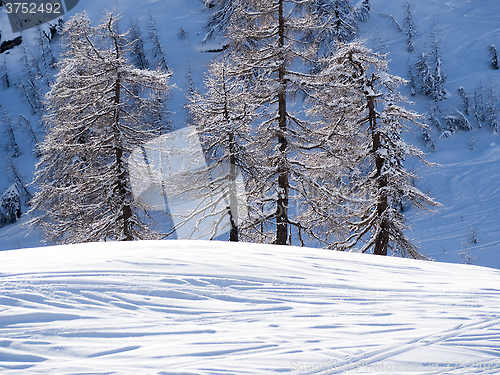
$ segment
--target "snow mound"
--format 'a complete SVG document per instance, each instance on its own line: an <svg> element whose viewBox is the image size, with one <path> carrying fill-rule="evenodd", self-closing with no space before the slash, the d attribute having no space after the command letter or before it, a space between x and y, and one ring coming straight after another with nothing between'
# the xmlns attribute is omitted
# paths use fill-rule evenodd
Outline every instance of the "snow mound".
<svg viewBox="0 0 500 375"><path fill-rule="evenodd" d="M500 318L497 313L500 302L500 271L474 266L448 264L303 248L248 244L178 240L122 243L99 243L4 251L0 253L0 369L7 374L177 374L360 373L381 374L410 372L415 374L496 373L500 348Z"/></svg>

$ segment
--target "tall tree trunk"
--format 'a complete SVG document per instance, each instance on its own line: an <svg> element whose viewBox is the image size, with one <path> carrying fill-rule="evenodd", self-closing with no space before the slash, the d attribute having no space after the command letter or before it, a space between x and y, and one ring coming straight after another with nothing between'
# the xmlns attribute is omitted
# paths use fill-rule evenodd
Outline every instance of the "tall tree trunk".
<svg viewBox="0 0 500 375"><path fill-rule="evenodd" d="M120 73L117 70L116 74L117 76L115 84L114 102L115 106L113 122L114 122L114 142L115 160L117 173L116 178L117 178L115 192L118 198L118 208L121 212L117 219L121 222L122 241L132 241L134 238L130 231L132 214L132 209L130 204L126 204L128 194L127 187L128 173L127 166L123 158L123 149L120 140L119 119L119 111L121 83ZM119 55L119 48L116 38L115 41L116 54Z"/></svg>
<svg viewBox="0 0 500 375"><path fill-rule="evenodd" d="M376 209L378 218L382 218L380 224L375 240L374 249L374 254L381 255L387 255L387 251L389 240L389 221L385 216L385 212L388 207L388 200L387 193L384 191L386 186L388 185L386 176L382 176L382 170L385 160L377 151L381 149L381 144L380 133L377 129L375 106L375 96L368 96L369 120L372 138L373 146L372 152L374 153L375 157L376 175L375 175L378 193L378 200Z"/></svg>
<svg viewBox="0 0 500 375"><path fill-rule="evenodd" d="M278 110L280 135L278 137L279 150L280 154L278 163L278 195L276 213L277 232L276 233L276 244L286 245L288 241L288 213L289 187L289 173L286 161L287 141L284 135L287 129L286 102L286 92L287 88L285 79L286 69L285 60L281 58L281 65L278 72L278 82L280 89L278 96ZM280 53L283 54L285 26L284 23L284 0L279 0L279 21L278 32Z"/></svg>
<svg viewBox="0 0 500 375"><path fill-rule="evenodd" d="M229 241L234 242L238 242L239 238L238 221L238 206L236 194L237 193L236 184L236 154L235 156L236 148L234 134L231 127L231 131L228 135L228 147L230 167L229 174L229 203L228 212L230 223L230 234ZM223 76L222 83L223 83L224 103L224 117L228 124L229 124L231 120L229 114L225 69L222 72Z"/></svg>
<svg viewBox="0 0 500 375"><path fill-rule="evenodd" d="M233 242L238 242L239 238L238 223L238 205L236 193L237 193L236 184L236 166L235 147L234 134L230 132L229 137L230 166L229 177L229 204L230 226L230 236L229 240Z"/></svg>

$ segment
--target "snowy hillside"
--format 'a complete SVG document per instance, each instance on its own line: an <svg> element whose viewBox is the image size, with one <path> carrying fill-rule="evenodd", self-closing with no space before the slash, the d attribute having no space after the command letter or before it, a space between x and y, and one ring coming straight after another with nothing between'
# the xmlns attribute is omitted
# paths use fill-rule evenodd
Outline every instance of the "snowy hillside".
<svg viewBox="0 0 500 375"><path fill-rule="evenodd" d="M448 262L466 262L464 252L468 253L473 264L500 268L500 258L498 254L500 242L500 143L498 135L483 125L480 130L472 115L468 117L473 127L471 132L459 131L449 138L437 139L439 134L434 127L431 133L438 151L429 154L426 159L441 166L430 169L415 164L415 169L421 178L416 185L423 191L429 192L435 199L443 204L436 214L419 213L411 209L404 213L412 225L411 237L415 239L424 253L437 260ZM362 37L366 38L373 49L389 53L390 67L392 73L408 78L408 61L415 62L419 54L432 48L431 32L434 24L447 77L445 85L450 97L438 103L443 112L452 112L456 109L462 110L462 102L456 90L462 86L472 96L480 84L487 86L491 83L495 90L500 90L500 71L491 69L487 46L500 44L500 1L476 1L456 0L448 1L416 0L410 2L413 6L414 20L417 30L415 42L415 54L407 53L405 33L399 33L387 19L377 16L382 12L390 14L403 26L403 1L372 1L374 8L370 21L362 26ZM421 113L428 113L432 101L420 94L409 98L416 103L413 108ZM414 134L413 144L423 147L419 134ZM475 147L471 150L471 136ZM425 152L431 152L430 148L424 148ZM405 93L410 96L408 88Z"/></svg>
<svg viewBox="0 0 500 375"><path fill-rule="evenodd" d="M459 131L449 138L438 139L440 133L434 128L431 133L437 148L427 159L442 166L430 170L415 163L416 173L423 178L416 183L418 187L444 205L434 214L419 213L411 208L404 212L413 226L409 235L420 247L422 253L439 261L452 262L466 262L500 269L499 244L500 175L498 171L500 148L498 136L485 126L480 130L471 114L468 118L474 127L470 132ZM373 9L369 21L361 24L360 37L366 40L369 48L389 54L391 72L407 78L408 61L414 64L419 54L432 46L431 32L434 24L447 76L445 86L449 97L439 104L444 114L461 108L461 101L456 90L462 85L471 97L480 84L500 90L500 70L490 69L487 47L494 44L500 47L500 30L499 26L500 4L497 0L474 1L466 0L411 0L417 32L415 43L416 54L408 54L405 37L382 13L389 14L403 26L404 0L372 0ZM200 42L203 38L202 28L206 21L208 14L200 0L168 0L143 3L82 0L65 18L85 10L94 21L100 20L102 10L117 7L126 26L132 16L137 18L144 34L149 12L155 17L162 42L165 48L169 67L173 72L172 83L177 84L169 103L174 128L185 126L186 113L183 107L186 101L184 96L188 86L188 72L190 67L194 85L201 88L205 65L213 55L202 51L215 46L201 46ZM9 249L42 246L41 236L23 225L28 219L24 215L19 222L0 228L0 249ZM14 123L21 123L20 114L29 119L38 136L43 137L38 115L31 115L29 107L17 90L12 87L0 91L1 116L6 112ZM31 181L36 159L31 153L32 143L26 129L17 128L15 132L22 155L11 159L26 184ZM10 75L15 78L24 74L21 62L22 53L18 47L2 55ZM0 161L0 195L16 182L5 156ZM410 99L416 102L413 109L421 113L429 112L430 100L420 94ZM18 36L9 32L6 12L0 12L2 41ZM24 44L37 54L34 29L23 32ZM423 147L419 133L409 135L414 144ZM470 151L471 134L476 148ZM414 161L409 160L407 166L412 167ZM407 96L410 89L402 89ZM35 187L27 185L31 193ZM56 44L53 51L57 54Z"/></svg>
<svg viewBox="0 0 500 375"><path fill-rule="evenodd" d="M474 266L445 264L293 247L179 240L175 241L87 244L0 252L0 330L0 370L6 374L179 374L360 373L379 374L398 373L429 374L498 373L500 352L498 306L500 302L500 271Z"/></svg>

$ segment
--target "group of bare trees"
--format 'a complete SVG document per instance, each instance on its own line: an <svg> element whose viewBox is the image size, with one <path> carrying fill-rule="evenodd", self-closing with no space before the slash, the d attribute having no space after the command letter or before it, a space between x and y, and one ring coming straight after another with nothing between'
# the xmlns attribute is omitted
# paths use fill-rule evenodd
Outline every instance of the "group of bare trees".
<svg viewBox="0 0 500 375"><path fill-rule="evenodd" d="M421 151L403 141L401 134L412 124L422 127L421 116L404 108L405 99L397 90L403 79L389 74L385 59L354 40L359 23L368 19L371 7L368 0L355 7L347 0L212 0L207 3L214 15L208 24L207 38L223 38L225 48L208 67L203 90L193 92L188 103L192 121L191 128L199 137L211 175L211 185L224 190L231 240L282 244L314 244L341 250L356 248L385 256L390 251L407 257L424 258L405 235L406 222L399 208L403 202L410 202L420 209L438 204L412 185L414 176L403 167L407 157L424 158ZM44 120L50 130L40 148L42 155L36 174L38 192L32 201L33 211L40 213L33 222L42 227L48 239L58 242L74 242L108 240L127 240L159 237L144 221L147 209L131 192L128 158L134 150L162 134L150 118L157 118L165 104L169 75L161 47L155 50L155 64L148 61L140 44L133 42L140 39L138 28L133 24L128 38L116 30L117 17L110 13L96 27L81 13L66 23L62 44L64 53L59 64L59 73L47 97ZM204 209L196 209L213 218L222 205L210 201ZM244 180L245 200L237 194L237 179ZM129 48L134 51L134 67L127 60ZM199 187L200 194L206 194L206 185ZM191 183L185 190L197 190Z"/></svg>
<svg viewBox="0 0 500 375"><path fill-rule="evenodd" d="M248 215L238 223L240 238L252 241L286 244L306 242L306 238L327 247L344 250L357 246L366 251L386 255L390 249L402 255L417 258L423 257L405 235L406 222L399 208L405 200L421 209L437 204L411 184L415 177L403 167L403 160L413 156L423 160L423 152L403 142L401 135L408 125L422 126L419 115L403 108L405 100L396 90L403 80L388 73L385 58L372 52L359 42L351 42L357 31L357 22L366 19L371 6L367 0L357 10L347 1L232 1L210 2L215 9L215 16L209 24L210 30L224 36L227 48L223 56L211 64L205 80L206 93L193 95L189 109L194 113L196 127L207 150L213 150L215 144L219 152L209 152L216 163L225 160L242 167L247 183Z"/></svg>

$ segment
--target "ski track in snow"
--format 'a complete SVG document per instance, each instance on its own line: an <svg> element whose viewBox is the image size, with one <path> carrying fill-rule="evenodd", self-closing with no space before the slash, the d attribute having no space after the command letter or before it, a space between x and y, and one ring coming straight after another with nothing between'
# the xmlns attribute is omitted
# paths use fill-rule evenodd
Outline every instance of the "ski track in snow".
<svg viewBox="0 0 500 375"><path fill-rule="evenodd" d="M346 372L342 365L361 364L353 373L388 373L374 371L377 365L422 365L424 370L411 373L496 373L481 367L472 372L471 364L496 364L500 353L500 317L498 313L500 285L500 272L480 267L444 264L302 248L194 241L163 241L126 244L92 244L6 251L0 253L0 368L4 374L217 374L311 373L332 374Z"/></svg>

